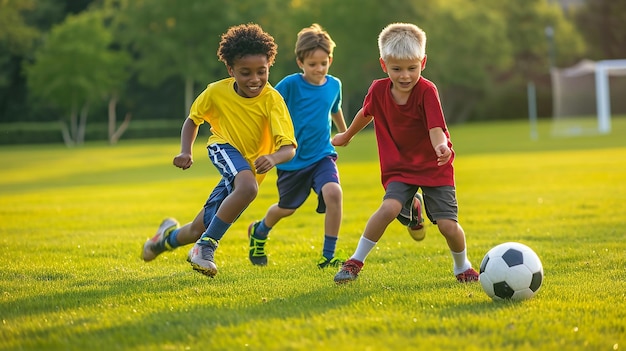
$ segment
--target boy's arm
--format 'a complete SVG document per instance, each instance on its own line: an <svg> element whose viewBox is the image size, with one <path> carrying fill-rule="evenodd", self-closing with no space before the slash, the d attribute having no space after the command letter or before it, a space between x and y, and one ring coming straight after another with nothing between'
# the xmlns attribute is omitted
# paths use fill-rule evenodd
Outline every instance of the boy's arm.
<svg viewBox="0 0 626 351"><path fill-rule="evenodd" d="M292 159L295 155L295 147L292 143L291 145L285 145L281 146L278 150L271 154L267 155L263 155L256 159L254 163L256 170L258 174L262 174L267 172L273 168L276 164L280 164L288 161Z"/></svg>
<svg viewBox="0 0 626 351"><path fill-rule="evenodd" d="M448 163L452 155L452 151L448 146L448 140L442 128L441 127L437 127L429 130L429 134L431 142L437 156L438 166L442 166Z"/></svg>
<svg viewBox="0 0 626 351"><path fill-rule="evenodd" d="M331 115L333 122L334 123L336 127L338 132L341 133L346 132L347 128L345 120L342 109L340 108L337 113L332 113Z"/></svg>
<svg viewBox="0 0 626 351"><path fill-rule="evenodd" d="M176 167L182 168L183 170L187 169L192 166L193 162L192 153L192 148L198 133L199 128L191 118L187 118L184 123L181 130L181 150L179 154L174 158L173 163Z"/></svg>
<svg viewBox="0 0 626 351"><path fill-rule="evenodd" d="M369 124L373 120L373 116L365 116L362 107L357 113L354 118L347 130L345 132L336 134L333 138L331 142L334 146L344 146L348 144L355 135Z"/></svg>

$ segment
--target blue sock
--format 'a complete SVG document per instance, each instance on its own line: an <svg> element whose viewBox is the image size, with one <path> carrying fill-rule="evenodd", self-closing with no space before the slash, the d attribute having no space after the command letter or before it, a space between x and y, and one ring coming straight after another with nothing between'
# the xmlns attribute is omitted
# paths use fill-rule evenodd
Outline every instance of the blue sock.
<svg viewBox="0 0 626 351"><path fill-rule="evenodd" d="M230 227L232 223L227 223L223 221L216 216L214 216L205 232L203 234L200 239L200 241L205 238L209 237L217 241L221 240L225 233Z"/></svg>
<svg viewBox="0 0 626 351"><path fill-rule="evenodd" d="M258 239L265 239L269 235L269 231L273 228L272 227L268 227L265 223L264 219L262 220L261 220L254 233L254 236Z"/></svg>
<svg viewBox="0 0 626 351"><path fill-rule="evenodd" d="M176 228L178 229L174 229L167 238L167 244L172 248L176 248L180 246L180 244L177 240L177 236L180 230L180 228Z"/></svg>
<svg viewBox="0 0 626 351"><path fill-rule="evenodd" d="M336 245L337 239L339 238L333 236L325 235L324 237L323 256L328 259L332 259L334 256Z"/></svg>

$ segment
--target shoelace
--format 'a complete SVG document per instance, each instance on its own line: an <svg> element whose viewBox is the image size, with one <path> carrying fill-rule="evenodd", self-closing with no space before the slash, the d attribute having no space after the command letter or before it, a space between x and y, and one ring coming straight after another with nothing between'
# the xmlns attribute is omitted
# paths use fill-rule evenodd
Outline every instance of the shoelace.
<svg viewBox="0 0 626 351"><path fill-rule="evenodd" d="M360 270L360 267L354 263L348 262L344 264L342 270L350 272L352 274L357 275Z"/></svg>
<svg viewBox="0 0 626 351"><path fill-rule="evenodd" d="M260 240L253 237L252 236L253 246L253 256L263 256L265 255L264 251L264 247L266 240Z"/></svg>

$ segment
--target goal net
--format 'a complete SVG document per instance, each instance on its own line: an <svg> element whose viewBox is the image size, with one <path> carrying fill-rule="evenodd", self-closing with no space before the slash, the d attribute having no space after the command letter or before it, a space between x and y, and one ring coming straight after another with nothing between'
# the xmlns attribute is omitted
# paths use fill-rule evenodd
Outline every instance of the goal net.
<svg viewBox="0 0 626 351"><path fill-rule="evenodd" d="M566 68L553 68L551 72L553 99L553 117L552 134L557 135L606 134L611 132L611 115L626 115L626 60L612 60L596 61L584 60L573 66Z"/></svg>

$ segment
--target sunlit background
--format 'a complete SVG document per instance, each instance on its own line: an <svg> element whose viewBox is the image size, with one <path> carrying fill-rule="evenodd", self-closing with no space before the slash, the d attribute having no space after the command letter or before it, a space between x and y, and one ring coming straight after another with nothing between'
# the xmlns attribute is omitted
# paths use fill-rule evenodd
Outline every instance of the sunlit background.
<svg viewBox="0 0 626 351"><path fill-rule="evenodd" d="M1 0L0 5L0 127L3 143L64 142L77 145L86 140L177 136L179 126L195 96L209 83L228 76L224 66L216 57L219 36L230 26L254 21L273 35L279 46L277 60L271 71L270 82L275 84L283 77L298 70L293 52L297 31L316 22L330 33L337 45L330 73L343 81L344 110L348 122L359 107L371 81L384 76L378 63L377 35L384 26L392 22L412 22L423 28L428 36L428 63L423 75L438 85L447 120L451 124L478 121L545 118L558 119L564 116L587 116L591 121L588 130L603 132L596 124L595 64L600 61L626 59L626 2L611 0L410 0L263 0L185 0ZM609 74L610 111L613 115L626 114L626 83L626 68L620 66ZM576 134L586 128L565 123L557 133ZM563 73L582 62L592 65L572 76ZM554 78L564 79L555 91Z"/></svg>

